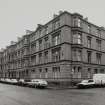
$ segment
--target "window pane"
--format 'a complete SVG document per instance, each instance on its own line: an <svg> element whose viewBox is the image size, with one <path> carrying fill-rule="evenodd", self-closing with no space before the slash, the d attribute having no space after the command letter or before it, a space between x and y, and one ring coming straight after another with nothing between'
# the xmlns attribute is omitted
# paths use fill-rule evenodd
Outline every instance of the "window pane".
<svg viewBox="0 0 105 105"><path fill-rule="evenodd" d="M81 33L77 32L78 33L74 32L73 33L73 43L76 44L82 44L82 37Z"/></svg>

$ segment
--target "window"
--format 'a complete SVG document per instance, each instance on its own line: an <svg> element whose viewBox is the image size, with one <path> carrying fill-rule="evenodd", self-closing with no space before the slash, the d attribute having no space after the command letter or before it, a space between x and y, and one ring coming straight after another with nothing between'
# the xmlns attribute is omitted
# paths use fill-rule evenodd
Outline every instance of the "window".
<svg viewBox="0 0 105 105"><path fill-rule="evenodd" d="M88 33L91 33L91 26L89 24L87 28L88 28Z"/></svg>
<svg viewBox="0 0 105 105"><path fill-rule="evenodd" d="M87 74L88 78L91 78L91 68L88 68L88 72L87 70L88 76Z"/></svg>
<svg viewBox="0 0 105 105"><path fill-rule="evenodd" d="M82 44L82 33L77 31L74 31L73 34L73 44Z"/></svg>
<svg viewBox="0 0 105 105"><path fill-rule="evenodd" d="M97 46L97 50L101 50L101 40L97 39L96 40Z"/></svg>
<svg viewBox="0 0 105 105"><path fill-rule="evenodd" d="M42 69L39 69L40 74L42 71Z"/></svg>
<svg viewBox="0 0 105 105"><path fill-rule="evenodd" d="M42 39L40 39L39 42L39 50L43 49L42 48Z"/></svg>
<svg viewBox="0 0 105 105"><path fill-rule="evenodd" d="M82 61L82 51L77 49L74 49L73 52L73 61Z"/></svg>
<svg viewBox="0 0 105 105"><path fill-rule="evenodd" d="M90 48L91 48L91 37L89 35L87 38L87 47Z"/></svg>
<svg viewBox="0 0 105 105"><path fill-rule="evenodd" d="M54 30L60 27L60 19L57 20L52 23L52 26L53 30Z"/></svg>
<svg viewBox="0 0 105 105"><path fill-rule="evenodd" d="M37 71L34 69L31 70L33 74L34 73Z"/></svg>
<svg viewBox="0 0 105 105"><path fill-rule="evenodd" d="M18 52L18 57L20 57L21 53L20 49ZM10 56L10 58L11 58L11 57Z"/></svg>
<svg viewBox="0 0 105 105"><path fill-rule="evenodd" d="M48 68L45 68L45 72L47 73L48 72Z"/></svg>
<svg viewBox="0 0 105 105"><path fill-rule="evenodd" d="M82 57L81 50L78 50L77 55L77 61L81 61L82 59Z"/></svg>
<svg viewBox="0 0 105 105"><path fill-rule="evenodd" d="M28 48L24 48L24 55L27 55L29 52L29 48L27 47Z"/></svg>
<svg viewBox="0 0 105 105"><path fill-rule="evenodd" d="M101 30L99 29L97 29L96 35L99 37L101 37Z"/></svg>
<svg viewBox="0 0 105 105"><path fill-rule="evenodd" d="M44 46L45 50L47 48L49 48L50 44L48 40L48 36L44 38L45 41Z"/></svg>
<svg viewBox="0 0 105 105"><path fill-rule="evenodd" d="M98 69L94 69L94 74L97 74L98 73Z"/></svg>
<svg viewBox="0 0 105 105"><path fill-rule="evenodd" d="M58 32L52 35L52 43L53 45L57 45L60 44L60 36L61 38L60 32Z"/></svg>
<svg viewBox="0 0 105 105"><path fill-rule="evenodd" d="M81 72L82 68L80 67L76 68L78 69L77 76L77 78L81 78Z"/></svg>
<svg viewBox="0 0 105 105"><path fill-rule="evenodd" d="M19 69L22 65L22 61L20 59L18 62L18 67Z"/></svg>
<svg viewBox="0 0 105 105"><path fill-rule="evenodd" d="M45 60L44 58L46 64L47 62L48 64L48 52L47 50L44 54Z"/></svg>
<svg viewBox="0 0 105 105"><path fill-rule="evenodd" d="M75 17L73 20L73 25L76 27L81 27L81 20L79 18Z"/></svg>
<svg viewBox="0 0 105 105"><path fill-rule="evenodd" d="M35 55L31 57L31 65L35 65L36 63L36 55Z"/></svg>
<svg viewBox="0 0 105 105"><path fill-rule="evenodd" d="M55 62L60 60L60 48L55 48L57 49L53 49L52 52L52 61Z"/></svg>
<svg viewBox="0 0 105 105"><path fill-rule="evenodd" d="M34 53L36 50L36 43L32 44L31 45L31 53Z"/></svg>
<svg viewBox="0 0 105 105"><path fill-rule="evenodd" d="M88 63L91 63L91 51L87 51L87 59Z"/></svg>
<svg viewBox="0 0 105 105"><path fill-rule="evenodd" d="M95 82L93 80L89 80L88 82Z"/></svg>
<svg viewBox="0 0 105 105"><path fill-rule="evenodd" d="M48 26L46 26L45 29L45 34L48 34Z"/></svg>
<svg viewBox="0 0 105 105"><path fill-rule="evenodd" d="M96 53L96 62L97 64L101 64L101 54L100 53Z"/></svg>
<svg viewBox="0 0 105 105"><path fill-rule="evenodd" d="M45 78L48 78L48 68L45 68Z"/></svg>
<svg viewBox="0 0 105 105"><path fill-rule="evenodd" d="M25 38L23 43L26 44L28 43L28 39L26 38Z"/></svg>
<svg viewBox="0 0 105 105"><path fill-rule="evenodd" d="M26 59L24 61L24 66L28 66L29 65L29 61L30 60Z"/></svg>
<svg viewBox="0 0 105 105"><path fill-rule="evenodd" d="M39 71L39 75L41 79L42 77L42 69L40 67Z"/></svg>
<svg viewBox="0 0 105 105"><path fill-rule="evenodd" d="M105 73L104 70L105 69L100 69L100 73Z"/></svg>
<svg viewBox="0 0 105 105"><path fill-rule="evenodd" d="M53 74L53 78L60 78L60 67L54 67L52 68Z"/></svg>
<svg viewBox="0 0 105 105"><path fill-rule="evenodd" d="M39 53L39 64L43 63L42 62L42 53Z"/></svg>

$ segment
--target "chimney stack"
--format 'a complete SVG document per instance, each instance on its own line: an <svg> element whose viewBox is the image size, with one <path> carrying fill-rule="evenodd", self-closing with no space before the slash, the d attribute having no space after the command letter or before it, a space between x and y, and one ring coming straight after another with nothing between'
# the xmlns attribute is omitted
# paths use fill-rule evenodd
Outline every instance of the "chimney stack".
<svg viewBox="0 0 105 105"><path fill-rule="evenodd" d="M53 18L55 18L59 15L55 14L54 13Z"/></svg>
<svg viewBox="0 0 105 105"><path fill-rule="evenodd" d="M88 21L88 17L87 17L83 19L86 21Z"/></svg>
<svg viewBox="0 0 105 105"><path fill-rule="evenodd" d="M63 13L64 12L60 10L59 13L59 15Z"/></svg>

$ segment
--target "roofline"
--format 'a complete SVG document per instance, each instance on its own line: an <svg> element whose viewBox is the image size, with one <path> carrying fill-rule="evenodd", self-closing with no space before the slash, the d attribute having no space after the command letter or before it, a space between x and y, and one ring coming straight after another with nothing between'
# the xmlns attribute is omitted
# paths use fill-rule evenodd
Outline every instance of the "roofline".
<svg viewBox="0 0 105 105"><path fill-rule="evenodd" d="M92 23L88 21L84 20L82 15L78 13L71 13L67 11L66 11L62 12L63 13L56 15L58 16L54 18L47 22L46 24L42 25L44 27L50 23L55 20L61 16L65 14L67 14L71 16L73 16L77 14L78 15L82 17L81 19L85 22L96 27L101 30L105 31L105 29L103 29L103 28ZM34 31L31 33L27 35L23 35L21 40L16 42L15 44L7 46L10 47L16 45L23 40L24 37L31 36L35 33L37 32L38 28L37 26L35 30L36 31ZM7 48L6 47L6 49L7 49Z"/></svg>

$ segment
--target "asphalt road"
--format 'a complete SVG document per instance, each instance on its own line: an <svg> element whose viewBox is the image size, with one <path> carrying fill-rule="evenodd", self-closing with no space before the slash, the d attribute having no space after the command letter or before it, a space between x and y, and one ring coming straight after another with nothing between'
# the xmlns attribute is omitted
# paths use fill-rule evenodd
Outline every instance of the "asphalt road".
<svg viewBox="0 0 105 105"><path fill-rule="evenodd" d="M0 84L0 105L105 105L105 88L101 88L85 89L56 89L58 90L52 89L37 89L25 87L21 87L17 86L4 84Z"/></svg>

